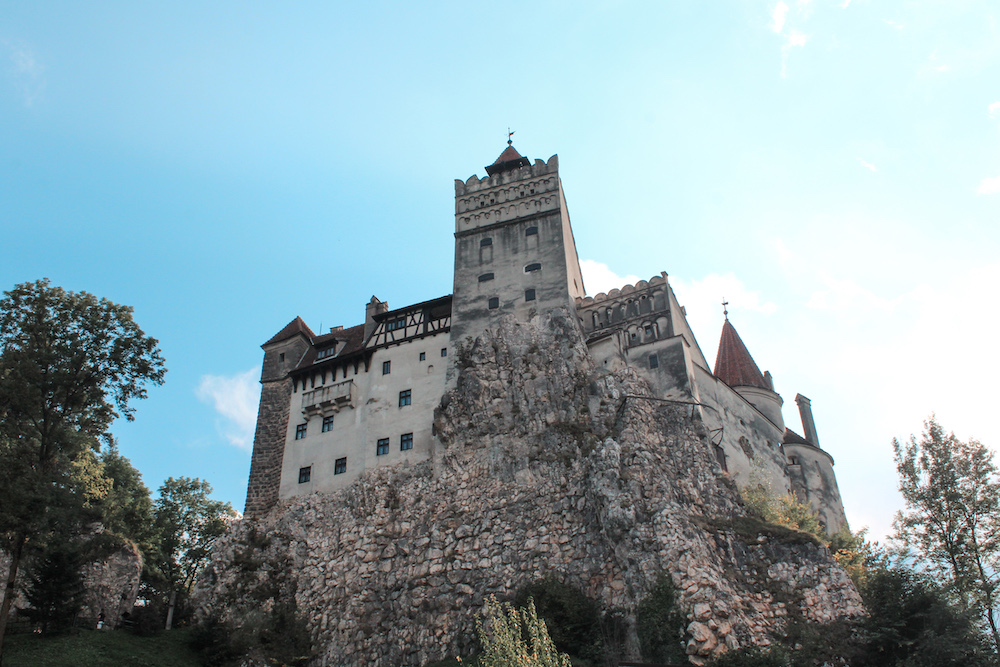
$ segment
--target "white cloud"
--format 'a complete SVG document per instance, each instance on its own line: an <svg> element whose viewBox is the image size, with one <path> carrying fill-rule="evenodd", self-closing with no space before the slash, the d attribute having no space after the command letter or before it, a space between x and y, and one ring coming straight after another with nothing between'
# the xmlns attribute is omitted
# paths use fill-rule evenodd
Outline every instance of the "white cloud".
<svg viewBox="0 0 1000 667"><path fill-rule="evenodd" d="M772 12L772 30L776 33L780 33L783 31L789 9L788 5L784 1L779 1L774 8Z"/></svg>
<svg viewBox="0 0 1000 667"><path fill-rule="evenodd" d="M207 375L203 376L196 390L196 395L201 401L214 407L221 417L219 427L223 434L231 444L247 451L251 451L260 392L260 386L257 380L258 370L252 369L243 373L232 376L219 376Z"/></svg>
<svg viewBox="0 0 1000 667"><path fill-rule="evenodd" d="M607 292L613 289L619 289L628 284L634 284L642 279L635 275L619 276L605 264L594 260L585 259L580 261L580 265L588 295L595 295L602 292Z"/></svg>
<svg viewBox="0 0 1000 667"><path fill-rule="evenodd" d="M726 307L731 315L744 311L755 312L770 315L777 311L777 306L772 302L762 300L758 292L747 288L741 280L731 271L724 274L711 273L700 280L685 280L674 277L670 277L670 283L680 303L687 311L687 319L697 339L703 343L710 343L721 331L723 309L722 301L729 303ZM714 351L703 347L702 350L711 362Z"/></svg>
<svg viewBox="0 0 1000 667"><path fill-rule="evenodd" d="M901 30L904 28L904 24L893 20L885 19L884 22L891 27L897 30Z"/></svg>
<svg viewBox="0 0 1000 667"><path fill-rule="evenodd" d="M1 40L0 44L7 49L9 60L8 69L13 79L15 86L20 90L25 106L30 107L35 103L40 96L45 85L44 75L45 67L39 60L31 48L22 43L13 43L8 40Z"/></svg>
<svg viewBox="0 0 1000 667"><path fill-rule="evenodd" d="M1000 176L992 178L984 178L980 183L977 189L977 193L987 195L1000 193Z"/></svg>
<svg viewBox="0 0 1000 667"><path fill-rule="evenodd" d="M843 9L847 9L849 6L851 2L851 0L844 0L841 5L842 10Z"/></svg>
<svg viewBox="0 0 1000 667"><path fill-rule="evenodd" d="M990 104L989 103L988 110L991 118L996 118L1000 117L1000 101L997 101Z"/></svg>
<svg viewBox="0 0 1000 667"><path fill-rule="evenodd" d="M803 47L807 42L808 36L796 30L791 30L787 37L786 43L782 46L781 53L781 78L787 78L787 63L789 54L792 48L797 47Z"/></svg>
<svg viewBox="0 0 1000 667"><path fill-rule="evenodd" d="M877 172L877 167L873 164L866 161L860 158L858 158L859 163L864 167L868 169L873 172Z"/></svg>

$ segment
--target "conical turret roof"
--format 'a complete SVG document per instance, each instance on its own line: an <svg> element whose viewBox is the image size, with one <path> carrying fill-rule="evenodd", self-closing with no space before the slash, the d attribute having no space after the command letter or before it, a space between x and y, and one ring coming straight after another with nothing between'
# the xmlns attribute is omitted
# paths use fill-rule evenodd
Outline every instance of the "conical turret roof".
<svg viewBox="0 0 1000 667"><path fill-rule="evenodd" d="M744 386L751 386L767 390L771 390L758 367L735 329L727 318L723 326L714 372L715 376L731 387Z"/></svg>

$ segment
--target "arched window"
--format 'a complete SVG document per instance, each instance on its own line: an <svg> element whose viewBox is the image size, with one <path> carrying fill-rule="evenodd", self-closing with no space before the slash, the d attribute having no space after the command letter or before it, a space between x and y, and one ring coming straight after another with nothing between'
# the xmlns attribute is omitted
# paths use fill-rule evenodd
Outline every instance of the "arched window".
<svg viewBox="0 0 1000 667"><path fill-rule="evenodd" d="M541 264L536 262L529 264L524 267L524 272L527 273L533 272L542 270Z"/></svg>

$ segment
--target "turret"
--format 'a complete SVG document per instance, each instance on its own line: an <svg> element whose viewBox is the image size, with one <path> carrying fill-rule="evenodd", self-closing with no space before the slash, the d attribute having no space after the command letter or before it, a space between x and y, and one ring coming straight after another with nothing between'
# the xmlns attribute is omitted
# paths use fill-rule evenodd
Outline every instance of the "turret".
<svg viewBox="0 0 1000 667"><path fill-rule="evenodd" d="M781 411L783 400L774 390L770 372L763 375L727 316L723 328L714 371L714 375L731 387L758 410L781 431L785 430Z"/></svg>
<svg viewBox="0 0 1000 667"><path fill-rule="evenodd" d="M800 501L810 506L828 533L833 535L848 525L833 466L834 461L831 455L820 447L809 399L799 393L794 400L798 405L805 438L787 428L783 438L783 447L787 461L788 472L793 491Z"/></svg>

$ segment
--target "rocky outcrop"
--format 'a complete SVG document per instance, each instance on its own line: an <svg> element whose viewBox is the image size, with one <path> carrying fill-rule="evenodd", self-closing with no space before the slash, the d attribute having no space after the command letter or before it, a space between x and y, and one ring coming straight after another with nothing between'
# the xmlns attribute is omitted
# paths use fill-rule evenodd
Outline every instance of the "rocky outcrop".
<svg viewBox="0 0 1000 667"><path fill-rule="evenodd" d="M860 599L848 577L825 548L797 535L778 536L746 517L737 489L718 466L702 422L690 406L657 399L631 368L609 374L593 367L575 321L559 310L524 324L510 320L457 350L458 381L435 413L435 431L443 446L438 455L419 465L369 470L356 485L334 494L305 496L282 504L258 521L244 520L218 545L195 595L203 613L224 617L232 612L233 592L268 579L263 563L278 563L296 575L294 590L298 609L306 615L318 654L315 665L417 665L472 650L474 617L490 593L505 597L526 583L549 574L578 587L606 608L622 609L629 624L626 657L639 658L634 626L636 607L664 573L671 577L688 620L687 650L694 665L730 648L772 643L791 615L820 622L862 613Z"/></svg>

